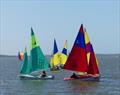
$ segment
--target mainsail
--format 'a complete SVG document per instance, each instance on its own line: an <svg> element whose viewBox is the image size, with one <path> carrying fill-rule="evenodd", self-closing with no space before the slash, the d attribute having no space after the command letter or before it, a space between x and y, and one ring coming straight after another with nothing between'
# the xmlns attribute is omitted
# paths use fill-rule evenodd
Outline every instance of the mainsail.
<svg viewBox="0 0 120 95"><path fill-rule="evenodd" d="M53 68L58 65L60 64L59 54L56 41L54 38L54 42L53 53L50 63L51 64L51 68Z"/></svg>
<svg viewBox="0 0 120 95"><path fill-rule="evenodd" d="M31 65L28 61L27 49L25 47L24 56L22 67L20 71L21 74L27 74L31 73Z"/></svg>
<svg viewBox="0 0 120 95"><path fill-rule="evenodd" d="M88 69L87 56L86 57L87 53L86 55L85 41L83 27L83 26L82 24L78 33L77 37L75 41L72 49L64 66L64 69L75 71L82 73L85 73L83 74L87 73Z"/></svg>
<svg viewBox="0 0 120 95"><path fill-rule="evenodd" d="M49 68L49 64L41 49L39 45L37 40L36 40L32 27L31 30L31 46L32 48L30 54L31 63L32 67L32 71L43 70L44 69L48 69Z"/></svg>

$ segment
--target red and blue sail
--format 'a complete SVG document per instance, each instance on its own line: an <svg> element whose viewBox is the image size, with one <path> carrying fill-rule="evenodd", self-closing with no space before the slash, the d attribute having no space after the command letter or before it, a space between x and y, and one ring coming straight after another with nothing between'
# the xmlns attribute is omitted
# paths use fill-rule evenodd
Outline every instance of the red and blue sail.
<svg viewBox="0 0 120 95"><path fill-rule="evenodd" d="M64 69L71 70L83 73L87 73L88 69L87 59L86 52L85 40L83 39L85 39L84 36L83 25L81 25L80 29L77 36L72 49L64 66Z"/></svg>
<svg viewBox="0 0 120 95"><path fill-rule="evenodd" d="M90 49L91 47L90 52L90 59L89 63L88 72L86 73L94 75L99 75L99 71L98 66L97 59L93 49L92 44L91 45Z"/></svg>
<svg viewBox="0 0 120 95"><path fill-rule="evenodd" d="M94 75L99 74L98 63L97 59L95 54L91 43L90 42L88 35L86 31L86 29L84 29L85 42L86 46L87 59L88 65L88 69L87 73L90 74Z"/></svg>
<svg viewBox="0 0 120 95"><path fill-rule="evenodd" d="M83 31L83 25L81 25L80 29L77 36L71 51L66 62L64 66L64 69L75 71L79 74L82 75L86 74L91 75L99 75L98 62L95 54L93 50L92 44L90 42L89 38L85 29Z"/></svg>

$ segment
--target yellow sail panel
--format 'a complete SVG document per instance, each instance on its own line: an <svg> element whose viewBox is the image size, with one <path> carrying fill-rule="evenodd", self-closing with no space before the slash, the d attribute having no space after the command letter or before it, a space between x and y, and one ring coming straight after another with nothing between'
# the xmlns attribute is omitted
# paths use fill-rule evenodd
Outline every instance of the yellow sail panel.
<svg viewBox="0 0 120 95"><path fill-rule="evenodd" d="M56 53L56 55L55 53L51 59L51 64L52 66L56 66L60 64L59 53Z"/></svg>
<svg viewBox="0 0 120 95"><path fill-rule="evenodd" d="M67 48L67 39L64 45L64 48L68 49Z"/></svg>
<svg viewBox="0 0 120 95"><path fill-rule="evenodd" d="M99 66L99 63L97 59L96 55L95 55L97 66Z"/></svg>
<svg viewBox="0 0 120 95"><path fill-rule="evenodd" d="M78 75L86 75L88 73L86 72L74 72Z"/></svg>
<svg viewBox="0 0 120 95"><path fill-rule="evenodd" d="M86 29L84 29L84 34L86 47L87 55L87 61L89 65L90 57L90 52L88 48L89 48L89 45L90 41L88 35L86 31Z"/></svg>
<svg viewBox="0 0 120 95"><path fill-rule="evenodd" d="M60 64L64 65L65 64L67 59L67 55L66 55L62 53L60 55Z"/></svg>
<svg viewBox="0 0 120 95"><path fill-rule="evenodd" d="M88 52L87 55L87 61L89 65L90 57L90 52Z"/></svg>
<svg viewBox="0 0 120 95"><path fill-rule="evenodd" d="M90 42L89 39L87 32L86 31L84 32L85 36L85 44L88 44Z"/></svg>

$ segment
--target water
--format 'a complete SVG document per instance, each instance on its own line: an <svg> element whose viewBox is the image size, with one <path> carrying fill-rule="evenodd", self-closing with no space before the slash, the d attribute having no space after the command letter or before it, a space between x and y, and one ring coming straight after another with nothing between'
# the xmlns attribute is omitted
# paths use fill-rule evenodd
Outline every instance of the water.
<svg viewBox="0 0 120 95"><path fill-rule="evenodd" d="M47 73L55 75L55 80L20 80L18 76L20 68L20 62L17 57L0 56L0 95L120 95L120 55L98 55L99 62L101 75L102 76L100 82L90 82L77 80L71 81L63 81L63 78L71 75L71 72L69 71L64 70L57 72L49 72Z"/></svg>

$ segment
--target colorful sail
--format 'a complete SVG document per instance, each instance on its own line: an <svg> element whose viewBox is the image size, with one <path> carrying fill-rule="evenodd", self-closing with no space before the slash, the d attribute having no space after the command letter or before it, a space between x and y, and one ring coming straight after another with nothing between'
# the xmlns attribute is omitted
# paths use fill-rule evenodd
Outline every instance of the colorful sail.
<svg viewBox="0 0 120 95"><path fill-rule="evenodd" d="M24 57L22 67L20 73L23 74L27 74L31 73L31 66L29 62L28 62L27 49L25 47Z"/></svg>
<svg viewBox="0 0 120 95"><path fill-rule="evenodd" d="M30 54L32 69L32 71L43 70L44 69L48 69L49 68L49 64L41 49L39 45L37 40L36 40L32 27L31 29L31 46L32 48Z"/></svg>
<svg viewBox="0 0 120 95"><path fill-rule="evenodd" d="M76 39L75 41L72 49L64 66L64 69L75 71L80 72L84 74L86 74L88 70L87 56L86 53L85 41L84 38L85 40L84 36L83 25L81 25L81 26Z"/></svg>
<svg viewBox="0 0 120 95"><path fill-rule="evenodd" d="M19 60L21 60L22 61L24 57L24 53L22 52L18 52L18 56Z"/></svg>
<svg viewBox="0 0 120 95"><path fill-rule="evenodd" d="M89 66L90 56L90 50L91 46L89 38L85 28L84 27L84 32L85 42L86 48L87 58L87 62Z"/></svg>
<svg viewBox="0 0 120 95"><path fill-rule="evenodd" d="M64 65L67 59L67 39L64 45L64 47L61 54L60 55L60 64L63 65Z"/></svg>
<svg viewBox="0 0 120 95"><path fill-rule="evenodd" d="M88 68L88 74L97 75L99 75L98 62L93 49L92 44L91 45L91 49L90 56L90 60Z"/></svg>
<svg viewBox="0 0 120 95"><path fill-rule="evenodd" d="M53 53L51 60L50 64L51 62L51 68L53 68L58 65L60 64L59 54L56 41L54 38L54 42Z"/></svg>
<svg viewBox="0 0 120 95"><path fill-rule="evenodd" d="M86 29L84 29L85 42L86 46L87 57L88 65L88 72L86 73L94 75L96 74L99 74L98 63L97 59L93 50L92 44L90 42L88 35L86 31Z"/></svg>

